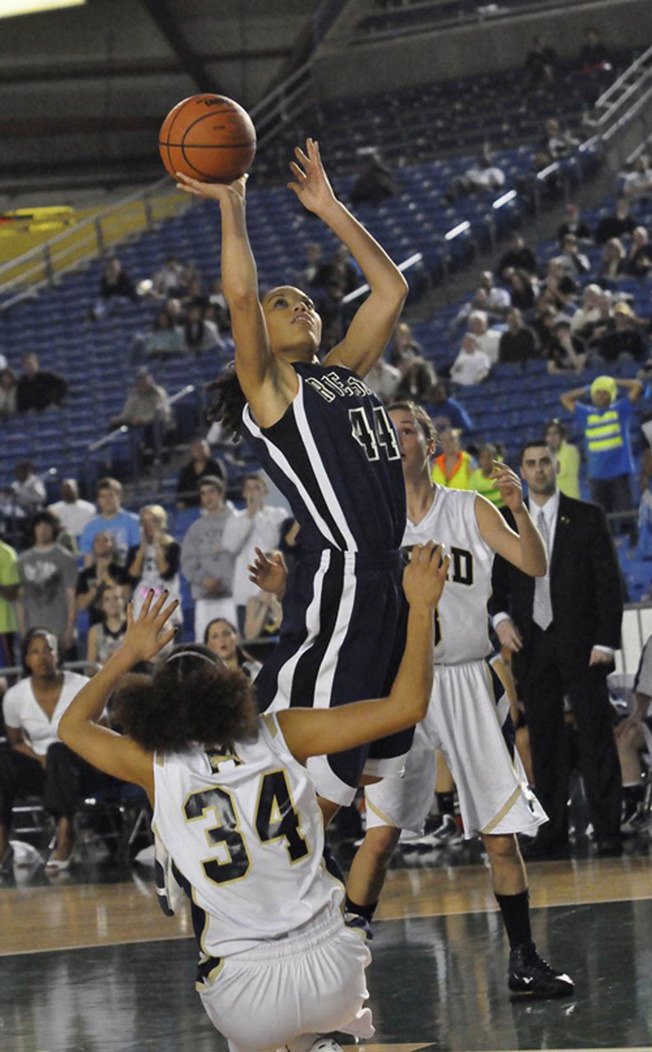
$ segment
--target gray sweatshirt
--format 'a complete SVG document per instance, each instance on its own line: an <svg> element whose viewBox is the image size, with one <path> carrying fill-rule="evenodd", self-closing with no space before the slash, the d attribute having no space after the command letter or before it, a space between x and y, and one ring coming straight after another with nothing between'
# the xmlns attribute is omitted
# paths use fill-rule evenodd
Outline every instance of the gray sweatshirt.
<svg viewBox="0 0 652 1052"><path fill-rule="evenodd" d="M222 538L226 522L234 515L232 505L226 504L219 515L203 514L189 527L183 539L181 549L181 569L191 586L193 599L214 598L232 595L234 564L234 555L222 549ZM223 589L218 596L208 596L202 587L201 582L204 577L219 578L222 583Z"/></svg>

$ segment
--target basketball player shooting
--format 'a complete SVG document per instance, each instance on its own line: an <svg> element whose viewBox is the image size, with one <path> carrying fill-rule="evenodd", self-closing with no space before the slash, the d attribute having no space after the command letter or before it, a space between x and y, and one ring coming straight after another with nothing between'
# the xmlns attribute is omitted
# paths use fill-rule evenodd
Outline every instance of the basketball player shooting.
<svg viewBox="0 0 652 1052"><path fill-rule="evenodd" d="M316 215L348 247L371 289L341 341L320 360L321 322L310 296L289 284L275 288L259 299L256 266L247 235L244 178L229 185L201 183L179 174L179 187L189 193L219 201L221 213L221 277L230 312L235 346L235 374L223 378L222 422L226 429L241 429L254 454L288 500L301 529L303 557L296 564L288 582L280 640L255 682L260 710L272 712L295 706L333 707L362 698L383 696L391 683L403 653L405 612L401 587L402 557L399 550L405 526L405 495L399 445L384 407L362 380L382 354L401 311L407 291L406 281L386 253L334 194L321 161L317 142L308 138L305 151L296 147L289 186L305 208ZM309 760L308 766L328 821L339 805L349 805L363 776L378 777L401 768L413 734L411 730L371 746Z"/></svg>

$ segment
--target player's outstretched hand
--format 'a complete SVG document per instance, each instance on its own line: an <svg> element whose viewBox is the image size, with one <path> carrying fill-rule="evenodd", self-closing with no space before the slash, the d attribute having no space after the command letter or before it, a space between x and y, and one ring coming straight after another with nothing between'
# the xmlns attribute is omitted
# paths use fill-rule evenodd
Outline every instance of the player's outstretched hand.
<svg viewBox="0 0 652 1052"><path fill-rule="evenodd" d="M246 182L248 178L247 173L231 183L219 183L203 182L192 178L180 172L176 172L177 188L189 194L200 197L220 201L227 200L235 194L236 199L244 200L246 193Z"/></svg>
<svg viewBox="0 0 652 1052"><path fill-rule="evenodd" d="M149 661L159 653L175 636L175 627L166 631L165 626L178 605L178 599L168 603L169 594L166 590L154 601L155 593L150 589L137 619L133 618L133 606L129 604L127 612L127 631L121 648L124 655L129 657L130 663L134 665L143 661Z"/></svg>
<svg viewBox="0 0 652 1052"><path fill-rule="evenodd" d="M248 567L250 580L254 583L263 591L274 594L279 598L284 594L287 580L288 572L284 557L280 551L272 552L268 555L259 548L255 547L255 559Z"/></svg>
<svg viewBox="0 0 652 1052"><path fill-rule="evenodd" d="M288 183L288 188L292 190L306 209L317 215L323 214L336 199L321 160L318 143L311 138L307 138L305 151L299 147L295 147L295 160L290 162L290 168L295 179Z"/></svg>
<svg viewBox="0 0 652 1052"><path fill-rule="evenodd" d="M505 505L513 512L519 511L523 504L523 494L521 482L515 472L510 469L505 463L495 460L491 477L495 480Z"/></svg>
<svg viewBox="0 0 652 1052"><path fill-rule="evenodd" d="M404 571L403 580L403 586L407 600L411 606L420 603L426 605L434 610L438 605L445 583L450 561L449 557L444 554L443 546L430 541L423 545L417 545L413 546L410 557L410 562Z"/></svg>

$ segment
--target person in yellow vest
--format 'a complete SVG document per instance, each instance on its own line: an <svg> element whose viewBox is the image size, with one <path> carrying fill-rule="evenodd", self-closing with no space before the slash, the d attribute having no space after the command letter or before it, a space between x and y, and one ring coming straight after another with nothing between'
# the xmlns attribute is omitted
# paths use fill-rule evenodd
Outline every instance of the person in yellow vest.
<svg viewBox="0 0 652 1052"><path fill-rule="evenodd" d="M631 446L630 423L634 413L633 404L640 397L643 387L642 381L631 379L617 379L603 374L594 379L589 388L583 387L574 389L561 395L561 403L568 412L573 414L575 422L584 434L591 499L607 513L627 512L633 510L633 497L631 487L631 476L634 470ZM624 528L633 543L635 539L636 528L634 523L626 522ZM619 395L619 387L624 392Z"/></svg>
<svg viewBox="0 0 652 1052"><path fill-rule="evenodd" d="M471 475L474 468L474 464L470 454L461 448L461 433L459 429L447 427L438 432L439 445L442 452L432 462L431 477L433 482L442 486L453 489L468 490L474 488L471 484Z"/></svg>
<svg viewBox="0 0 652 1052"><path fill-rule="evenodd" d="M503 461L503 457L500 453L498 447L491 443L486 443L479 448L477 457L478 467L472 471L470 478L470 488L475 490L481 495L485 497L498 508L504 507L504 502L497 484L494 474L497 462Z"/></svg>
<svg viewBox="0 0 652 1052"><path fill-rule="evenodd" d="M576 446L567 441L567 428L559 419L553 418L546 424L544 434L547 446L555 455L559 464L559 471L557 477L557 486L560 491L570 498L580 499L579 479L580 459L579 451Z"/></svg>

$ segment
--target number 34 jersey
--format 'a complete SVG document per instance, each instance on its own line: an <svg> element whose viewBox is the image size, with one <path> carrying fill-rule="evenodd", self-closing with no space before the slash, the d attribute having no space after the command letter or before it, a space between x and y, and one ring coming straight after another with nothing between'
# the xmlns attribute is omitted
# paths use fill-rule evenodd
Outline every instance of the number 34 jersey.
<svg viewBox="0 0 652 1052"><path fill-rule="evenodd" d="M244 435L258 460L287 499L301 528L301 543L305 550L339 549L345 551L373 553L399 549L405 526L405 492L400 449L394 427L382 403L353 371L340 366L328 366L317 363L293 363L298 379L298 392L282 418L270 428L258 428L247 404L243 414Z"/></svg>
<svg viewBox="0 0 652 1052"><path fill-rule="evenodd" d="M280 938L315 917L324 907L340 905L343 895L342 885L327 872L323 863L323 824L314 789L305 768L291 755L274 714L259 718L257 738L235 742L232 751L208 750L198 747L183 752L157 754L154 763L155 787L154 830L174 863L174 875L192 900L193 925L203 955L208 958L237 953L271 939Z"/></svg>
<svg viewBox="0 0 652 1052"><path fill-rule="evenodd" d="M435 639L435 663L455 664L484 659L490 652L487 604L492 591L491 578L494 553L481 536L475 511L476 492L472 491L458 491L435 486L435 500L424 518L416 525L408 520L403 543L407 548L431 540L444 545L451 561L448 576L436 614Z"/></svg>

